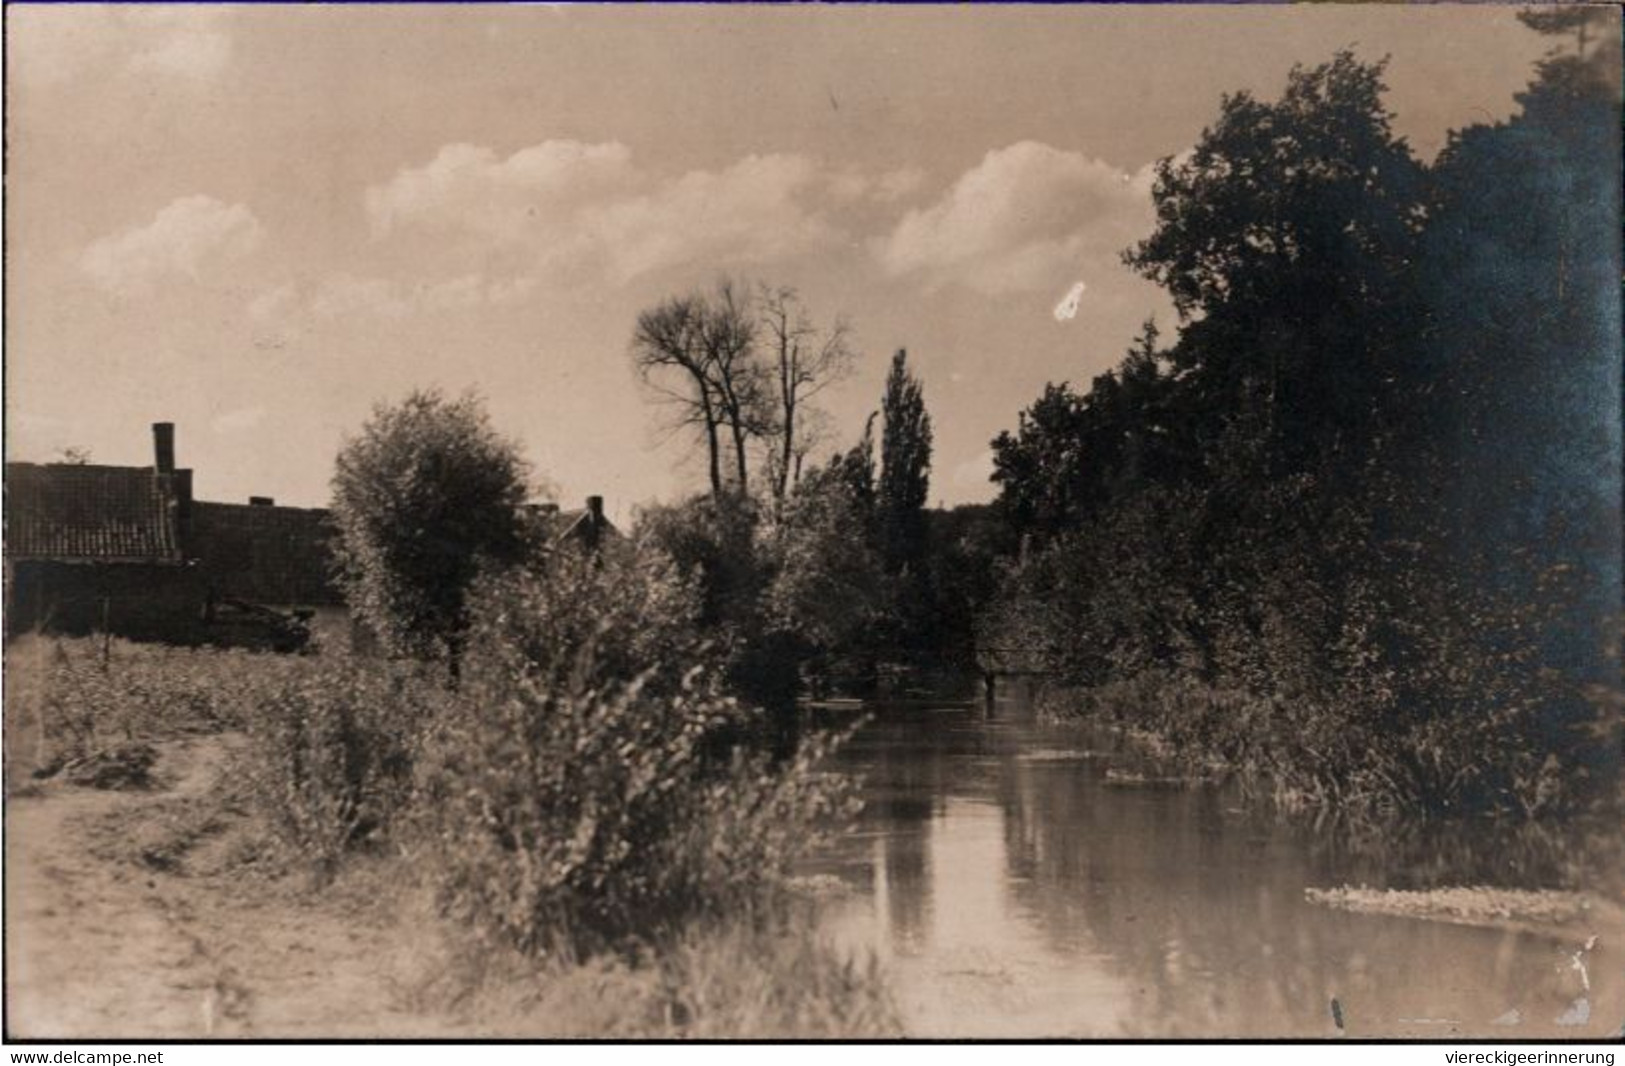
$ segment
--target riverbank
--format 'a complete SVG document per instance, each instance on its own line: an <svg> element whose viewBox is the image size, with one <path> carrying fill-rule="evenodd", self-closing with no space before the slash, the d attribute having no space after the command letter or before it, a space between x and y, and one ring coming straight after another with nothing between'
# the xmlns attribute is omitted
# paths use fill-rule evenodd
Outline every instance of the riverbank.
<svg viewBox="0 0 1625 1066"><path fill-rule="evenodd" d="M871 962L834 949L817 929L816 904L788 887L732 896L739 907L641 915L643 926L593 949L528 951L476 936L444 910L448 879L398 783L378 771L392 751L422 752L424 747L391 748L383 727L406 731L414 707L410 677L391 681L374 667L341 661L89 642L24 640L7 647L7 1023L12 1034L37 1038L403 1038L426 1037L738 1038L892 1036L899 1031L882 976ZM527 918L539 929L569 916L548 912ZM694 861L735 857L707 849L695 842ZM767 824L740 819L741 833ZM359 778L366 792L345 791Z"/></svg>
<svg viewBox="0 0 1625 1066"><path fill-rule="evenodd" d="M1347 723L1343 730L1325 710L1307 716L1244 692L1211 688L1175 675L1153 674L1092 687L1043 685L1032 698L1034 712L1045 721L1119 730L1158 768L1157 775L1193 784L1229 780L1241 786L1251 802L1262 802L1279 812L1369 833L1403 823L1475 822L1499 831L1518 826L1605 825L1616 823L1625 800L1625 780L1604 756L1601 775L1578 761L1566 763L1550 752L1543 756L1509 725L1503 735L1494 735L1494 715L1465 732L1435 723L1407 723L1383 731ZM1625 851L1610 849L1598 859L1611 866L1625 861ZM1596 747L1609 732L1598 726Z"/></svg>
<svg viewBox="0 0 1625 1066"><path fill-rule="evenodd" d="M43 1039L574 1037L631 1039L888 1036L898 1032L878 972L828 947L804 912L753 922L696 926L673 944L638 955L539 965L496 952L477 954L459 948L429 912L407 859L389 854L362 856L325 883L270 862L264 825L224 799L221 777L241 736L224 734L163 742L150 791L99 791L48 781L7 802L8 1025L16 1036Z"/></svg>

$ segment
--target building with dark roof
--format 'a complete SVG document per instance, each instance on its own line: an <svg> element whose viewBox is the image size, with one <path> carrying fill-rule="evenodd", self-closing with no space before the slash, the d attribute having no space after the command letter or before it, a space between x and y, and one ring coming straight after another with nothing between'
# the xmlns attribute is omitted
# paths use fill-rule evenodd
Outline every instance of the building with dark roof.
<svg viewBox="0 0 1625 1066"><path fill-rule="evenodd" d="M350 630L335 572L332 521L325 509L277 506L271 498L251 497L247 504L194 501L192 470L175 467L175 426L159 422L153 426L154 460L152 467L18 463L5 465L5 568L7 636L36 629L69 634L107 632L137 640L287 646L313 617L329 634ZM548 548L571 546L595 552L621 535L604 514L602 497L591 496L584 510L562 512L553 504L526 506L525 516Z"/></svg>
<svg viewBox="0 0 1625 1066"><path fill-rule="evenodd" d="M154 425L155 459L153 467L122 467L82 464L6 463L5 506L6 629L11 634L37 628L70 633L111 632L139 639L194 639L203 587L187 561L185 544L190 533L191 471L175 468L173 425Z"/></svg>
<svg viewBox="0 0 1625 1066"><path fill-rule="evenodd" d="M35 629L65 633L109 632L133 639L193 643L258 643L254 635L277 631L277 610L306 614L343 605L331 576L327 513L321 510L279 507L260 497L245 505L193 501L191 469L176 468L174 425L154 424L154 462L151 467L10 463L5 468L5 556L8 635Z"/></svg>
<svg viewBox="0 0 1625 1066"><path fill-rule="evenodd" d="M334 578L331 543L334 532L326 509L277 506L270 499L255 497L248 505L198 501L193 505L190 551L217 597L276 607L318 607L342 605L343 598Z"/></svg>
<svg viewBox="0 0 1625 1066"><path fill-rule="evenodd" d="M602 496L588 496L585 509L563 511L554 503L537 503L524 505L525 514L540 542L553 549L567 545L595 552L608 542L622 540L622 535L604 513Z"/></svg>

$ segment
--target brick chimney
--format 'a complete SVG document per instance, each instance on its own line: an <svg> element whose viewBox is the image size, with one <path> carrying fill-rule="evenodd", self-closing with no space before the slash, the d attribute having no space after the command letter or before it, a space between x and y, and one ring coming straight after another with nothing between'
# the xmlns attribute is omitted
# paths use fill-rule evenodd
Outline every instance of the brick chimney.
<svg viewBox="0 0 1625 1066"><path fill-rule="evenodd" d="M173 473L175 469L175 425L169 422L159 422L152 425L156 471L160 473Z"/></svg>
<svg viewBox="0 0 1625 1066"><path fill-rule="evenodd" d="M602 538L602 533L605 523L603 511L603 497L599 495L589 495L586 500L589 524L588 538L590 547L595 551L598 547Z"/></svg>
<svg viewBox="0 0 1625 1066"><path fill-rule="evenodd" d="M194 558L193 541L193 471L189 468L173 470L171 481L176 511L176 528L183 556L187 558Z"/></svg>

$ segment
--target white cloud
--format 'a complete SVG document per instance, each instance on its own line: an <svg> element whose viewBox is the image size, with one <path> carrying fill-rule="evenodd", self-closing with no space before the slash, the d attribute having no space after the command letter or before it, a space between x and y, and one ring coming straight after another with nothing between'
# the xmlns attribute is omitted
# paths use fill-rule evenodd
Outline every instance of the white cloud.
<svg viewBox="0 0 1625 1066"><path fill-rule="evenodd" d="M830 192L838 201L849 202L868 199L881 204L895 203L921 187L926 176L924 171L916 167L905 167L873 175L855 167L849 167L829 176L828 183Z"/></svg>
<svg viewBox="0 0 1625 1066"><path fill-rule="evenodd" d="M211 79L227 68L233 52L233 40L228 24L229 12L221 7L76 4L28 6L7 13L11 23L9 55L22 82L39 85L59 84L92 74L149 75L193 83Z"/></svg>
<svg viewBox="0 0 1625 1066"><path fill-rule="evenodd" d="M607 203L583 212L581 237L606 259L611 278L623 282L643 274L687 263L748 264L794 255L829 243L836 236L832 224L803 200L817 176L813 165L803 157L792 155L752 156L718 172L694 171L658 185L646 195Z"/></svg>
<svg viewBox="0 0 1625 1066"><path fill-rule="evenodd" d="M360 277L347 273L339 273L326 278L316 290L309 295L306 305L313 314L322 318L344 318L364 314L387 318L400 318L410 310L410 303L391 281L375 277Z"/></svg>
<svg viewBox="0 0 1625 1066"><path fill-rule="evenodd" d="M934 204L908 212L889 235L873 245L880 263L892 275L915 277L933 288L955 283L989 294L1048 289L1090 265L1115 265L1118 252L1148 231L1151 221L1149 169L1131 174L1096 159L1031 141L989 152L978 165L965 173Z"/></svg>
<svg viewBox="0 0 1625 1066"><path fill-rule="evenodd" d="M497 236L547 228L591 201L632 187L637 181L629 149L618 143L589 144L557 139L520 150L503 160L489 148L465 144L448 145L423 167L403 169L386 184L369 188L364 195L365 207L375 235L385 235L399 225L415 223L473 229Z"/></svg>
<svg viewBox="0 0 1625 1066"><path fill-rule="evenodd" d="M461 232L489 245L524 249L529 263L562 279L584 282L597 277L623 282L647 273L695 262L720 265L755 263L808 251L837 239L839 230L815 201L832 196L831 179L804 157L785 154L750 156L720 170L696 170L677 176L656 175L638 168L624 144L547 141L502 158L488 148L462 144L446 146L425 166L404 168L386 183L367 189L363 201L375 235L381 238L412 228Z"/></svg>
<svg viewBox="0 0 1625 1066"><path fill-rule="evenodd" d="M150 222L93 241L79 259L80 268L99 285L112 292L139 293L160 282L180 276L200 280L204 270L251 254L263 240L263 230L252 211L243 204L228 205L204 194L179 198L159 211Z"/></svg>

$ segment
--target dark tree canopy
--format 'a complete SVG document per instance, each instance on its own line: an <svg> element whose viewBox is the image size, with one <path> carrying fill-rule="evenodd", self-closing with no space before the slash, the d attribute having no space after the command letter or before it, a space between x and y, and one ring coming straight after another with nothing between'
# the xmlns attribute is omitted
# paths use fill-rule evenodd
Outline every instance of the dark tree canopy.
<svg viewBox="0 0 1625 1066"><path fill-rule="evenodd" d="M1617 724L1599 723L1597 685L1617 685L1621 582L1622 412L1618 45L1605 16L1561 10L1528 12L1522 20L1555 42L1512 118L1456 132L1431 167L1412 157L1383 102L1383 66L1342 53L1314 69L1295 68L1277 101L1232 94L1190 154L1161 162L1154 189L1157 229L1124 259L1168 290L1181 317L1178 339L1165 349L1149 328L1117 366L1082 390L1052 384L994 444L998 513L1019 549L981 621L987 639L1037 648L1049 667L1086 686L1136 685L1175 733L1267 767L1276 782L1338 802L1379 795L1443 811L1473 807L1528 813L1591 800L1618 769Z"/></svg>
<svg viewBox="0 0 1625 1066"><path fill-rule="evenodd" d="M1315 469L1337 477L1360 467L1377 438L1385 389L1403 373L1417 324L1412 267L1423 215L1424 171L1393 128L1382 98L1383 63L1368 64L1345 51L1315 69L1295 68L1279 101L1265 103L1244 92L1224 97L1218 122L1206 130L1189 156L1159 163L1154 195L1158 223L1152 236L1125 255L1128 263L1167 288L1186 326L1173 358L1187 381L1188 413L1199 446L1209 447L1222 436L1226 420L1244 412L1262 422L1274 474Z"/></svg>
<svg viewBox="0 0 1625 1066"><path fill-rule="evenodd" d="M923 513L928 498L932 440L931 421L924 404L921 382L908 370L906 352L900 349L893 358L882 402L881 464L876 493L877 518L886 570L894 575L921 558L924 549L925 527Z"/></svg>

